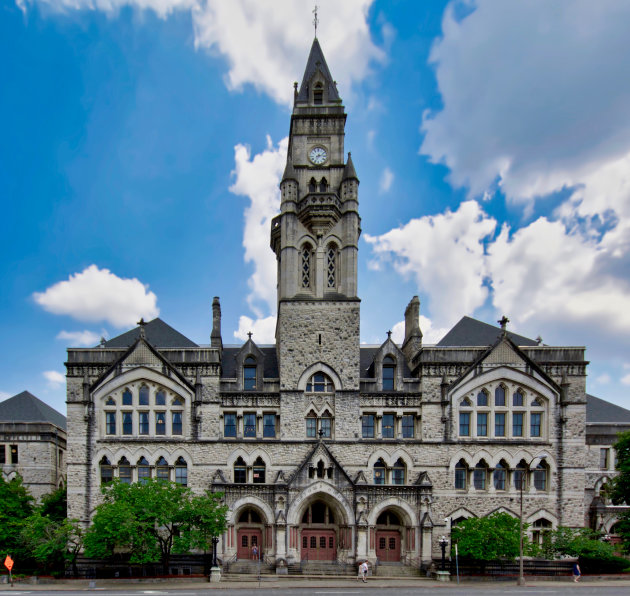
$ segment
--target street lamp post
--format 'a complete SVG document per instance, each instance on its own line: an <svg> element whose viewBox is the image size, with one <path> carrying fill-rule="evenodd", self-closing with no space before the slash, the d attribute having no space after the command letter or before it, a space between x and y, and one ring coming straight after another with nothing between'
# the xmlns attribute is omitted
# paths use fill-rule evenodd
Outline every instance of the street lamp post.
<svg viewBox="0 0 630 596"><path fill-rule="evenodd" d="M441 570L441 571L445 572L445 558L446 548L448 544L448 539L444 536L442 536L439 541L438 543L440 546L442 551Z"/></svg>
<svg viewBox="0 0 630 596"><path fill-rule="evenodd" d="M218 536L213 536L212 539L213 548L212 563L212 567L218 567L217 552L217 548L219 540Z"/></svg>
<svg viewBox="0 0 630 596"><path fill-rule="evenodd" d="M520 513L519 520L520 524L519 537L519 576L517 585L524 586L525 582L523 564L523 544L524 540L523 531L523 486L527 477L528 477L533 463L538 459L542 460L548 457L546 452L535 457L529 462L521 473L520 482Z"/></svg>

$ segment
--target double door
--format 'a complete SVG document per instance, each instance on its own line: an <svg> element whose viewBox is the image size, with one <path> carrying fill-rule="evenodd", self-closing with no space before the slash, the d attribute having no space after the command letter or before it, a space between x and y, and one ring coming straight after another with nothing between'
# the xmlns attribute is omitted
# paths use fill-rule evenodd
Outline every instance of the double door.
<svg viewBox="0 0 630 596"><path fill-rule="evenodd" d="M302 541L301 558L311 561L333 561L336 557L336 542L334 530L302 530Z"/></svg>
<svg viewBox="0 0 630 596"><path fill-rule="evenodd" d="M237 559L258 559L258 557L262 555L261 549L262 545L262 531L258 529L252 529L242 528L238 530L237 537L238 542L237 553Z"/></svg>
<svg viewBox="0 0 630 596"><path fill-rule="evenodd" d="M387 562L396 562L400 561L400 534L398 531L378 530L376 533L376 555L380 561Z"/></svg>

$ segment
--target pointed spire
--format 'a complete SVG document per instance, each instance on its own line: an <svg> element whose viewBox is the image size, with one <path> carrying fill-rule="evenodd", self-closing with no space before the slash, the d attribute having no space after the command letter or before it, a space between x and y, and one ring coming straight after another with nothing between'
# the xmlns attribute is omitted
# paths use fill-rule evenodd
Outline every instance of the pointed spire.
<svg viewBox="0 0 630 596"><path fill-rule="evenodd" d="M291 157L289 154L287 161L285 169L283 174L282 181L283 182L287 180L293 180L298 182L297 174L293 166Z"/></svg>
<svg viewBox="0 0 630 596"><path fill-rule="evenodd" d="M309 102L309 83L314 74L319 70L325 79L328 90L328 102L340 102L341 100L329 70L318 40L315 38L312 45L297 99L298 101L305 102Z"/></svg>
<svg viewBox="0 0 630 596"><path fill-rule="evenodd" d="M358 178L351 158L351 154L352 153L348 152L348 159L344 169L342 180L355 179L358 181Z"/></svg>

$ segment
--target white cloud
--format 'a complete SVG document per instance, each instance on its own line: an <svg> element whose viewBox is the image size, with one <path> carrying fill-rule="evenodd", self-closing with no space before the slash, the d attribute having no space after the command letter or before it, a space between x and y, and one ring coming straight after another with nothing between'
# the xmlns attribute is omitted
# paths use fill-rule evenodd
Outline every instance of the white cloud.
<svg viewBox="0 0 630 596"><path fill-rule="evenodd" d="M612 380L610 375L608 373L604 373L600 375L595 379L596 383L604 385L605 384L609 384Z"/></svg>
<svg viewBox="0 0 630 596"><path fill-rule="evenodd" d="M253 341L259 344L266 344L275 343L276 315L254 320L246 316L239 317L239 326L238 330L234 332L234 337L244 341L248 339L248 333L251 332Z"/></svg>
<svg viewBox="0 0 630 596"><path fill-rule="evenodd" d="M437 114L425 114L422 127L426 135L421 149L435 161L442 161L450 168L453 184L469 186L474 194L482 193L500 176L503 190L510 198L527 199L578 183L604 163L620 158L630 150L630 66L625 58L630 52L630 37L626 32L630 17L630 3L620 2L595 3L590 0L532 0L504 3L487 0L477 0L474 12L458 22L452 5L444 14L443 37L435 43L431 51L444 108Z"/></svg>
<svg viewBox="0 0 630 596"><path fill-rule="evenodd" d="M621 382L622 384L630 386L630 374L628 374L621 378Z"/></svg>
<svg viewBox="0 0 630 596"><path fill-rule="evenodd" d="M267 136L267 148L252 158L250 148L240 144L235 147L235 169L232 173L236 182L229 188L232 193L249 197L250 202L244 211L245 223L243 237L243 245L245 249L245 261L254 265L254 271L248 282L251 291L247 301L257 317L261 318L276 311L276 257L269 247L269 237L272 218L279 213L280 201L279 183L286 164L288 138L284 138L274 149L271 139ZM266 304L265 313L260 306L260 300Z"/></svg>
<svg viewBox="0 0 630 596"><path fill-rule="evenodd" d="M485 275L483 242L495 231L496 221L485 214L476 201L465 201L455 212L447 211L443 214L419 218L379 236L366 235L366 241L372 245L377 264L371 264L372 268L378 267L378 263L392 259L395 269L406 278L413 277L420 291L429 295L429 308L433 320L437 321L440 327L452 325L463 313L470 313L483 304L489 292L482 282Z"/></svg>
<svg viewBox="0 0 630 596"><path fill-rule="evenodd" d="M57 389L64 385L66 380L64 375L62 373L55 371L45 371L42 373L48 382L49 386L53 389Z"/></svg>
<svg viewBox="0 0 630 596"><path fill-rule="evenodd" d="M394 174L389 167L385 167L381 175L379 186L381 192L384 193L388 192L390 189L394 180Z"/></svg>
<svg viewBox="0 0 630 596"><path fill-rule="evenodd" d="M34 300L47 311L54 314L67 315L79 321L88 322L106 321L117 327L133 326L139 318L152 319L159 315L156 295L137 279L120 278L106 269L100 269L95 265L90 265L84 271L70 275L68 280L59 282L51 286L41 293L37 292L33 294Z"/></svg>
<svg viewBox="0 0 630 596"><path fill-rule="evenodd" d="M434 328L433 323L430 319L420 314L419 321L419 325L423 335L423 344L435 344L448 332L449 328ZM404 321L397 322L392 329L392 340L401 347L404 340L405 325Z"/></svg>
<svg viewBox="0 0 630 596"><path fill-rule="evenodd" d="M57 339L71 342L71 346L92 346L98 343L104 334L100 335L94 332L87 330L73 332L61 331L56 337Z"/></svg>
<svg viewBox="0 0 630 596"><path fill-rule="evenodd" d="M294 0L261 1L257 0L16 0L17 5L23 9L28 4L38 4L54 11L67 12L74 10L98 10L115 15L124 5L143 10L151 10L163 18L176 11L191 10L195 46L219 53L228 61L228 71L225 78L227 88L239 91L245 84L251 84L280 103L291 106L293 95L292 81L302 76L306 58L305 40L309 40L313 34L311 6ZM364 78L368 72L370 61L383 59L383 52L372 43L366 16L374 0L318 0L320 23L318 35L332 73L340 82L349 85ZM386 22L382 28L387 32Z"/></svg>

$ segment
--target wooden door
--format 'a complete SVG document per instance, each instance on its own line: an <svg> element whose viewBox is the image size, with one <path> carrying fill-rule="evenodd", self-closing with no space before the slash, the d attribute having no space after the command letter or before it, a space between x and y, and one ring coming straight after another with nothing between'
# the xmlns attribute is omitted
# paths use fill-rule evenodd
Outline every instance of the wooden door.
<svg viewBox="0 0 630 596"><path fill-rule="evenodd" d="M242 528L238 530L237 537L237 559L256 559L258 558L254 553L254 546L258 551L258 556L262 556L262 531L258 529Z"/></svg>
<svg viewBox="0 0 630 596"><path fill-rule="evenodd" d="M400 562L400 533L397 531L393 531L377 530L376 535L376 555L380 561L387 562Z"/></svg>
<svg viewBox="0 0 630 596"><path fill-rule="evenodd" d="M312 561L333 561L336 557L336 547L335 532L332 530L302 530L302 540L301 559Z"/></svg>

